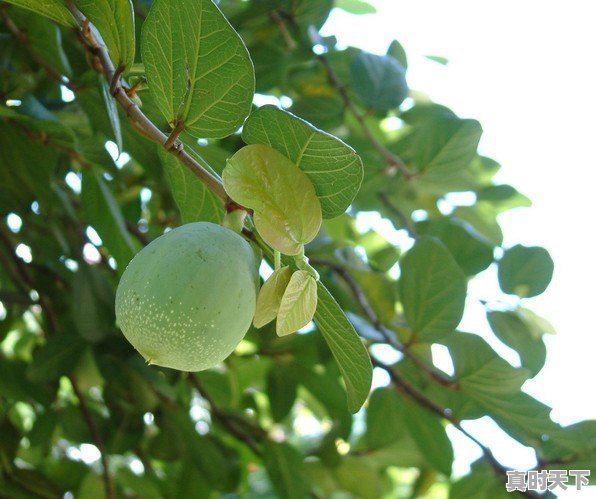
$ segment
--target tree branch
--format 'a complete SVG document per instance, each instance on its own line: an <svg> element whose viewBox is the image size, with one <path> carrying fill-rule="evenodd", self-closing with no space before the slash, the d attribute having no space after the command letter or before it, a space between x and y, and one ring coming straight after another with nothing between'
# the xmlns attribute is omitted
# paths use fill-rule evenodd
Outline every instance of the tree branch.
<svg viewBox="0 0 596 499"><path fill-rule="evenodd" d="M414 354L410 351L408 346L399 341L395 336L394 332L384 325L370 304L364 291L352 276L349 271L339 264L332 261L321 259L311 258L310 263L314 265L318 265L327 267L341 277L347 285L364 313L374 327L383 337L388 344L403 354L420 369L426 373L433 381L442 386L447 388L452 389L456 386L455 382L441 374L433 367L422 361Z"/></svg>
<svg viewBox="0 0 596 499"><path fill-rule="evenodd" d="M108 50L100 35L92 29L90 23L83 14L79 11L71 0L67 0L66 5L79 25L87 50L98 59L102 72L110 84L115 99L125 112L135 130L150 140L162 146L168 144L168 136L161 131L154 123L150 121L137 105L127 94L120 80L119 75L109 56ZM182 145L165 149L170 153L177 157L179 161L192 171L206 186L210 191L225 202L229 199L220 179L215 176L197 160L184 151Z"/></svg>
<svg viewBox="0 0 596 499"><path fill-rule="evenodd" d="M262 457L263 453L255 439L243 429L233 417L231 417L217 405L212 397L207 392L198 378L193 373L189 373L189 380L194 387L199 393L209 404L211 409L211 413L231 435L248 446L256 456Z"/></svg>
<svg viewBox="0 0 596 499"><path fill-rule="evenodd" d="M51 301L38 288L35 278L30 272L26 263L17 256L15 249L9 235L4 226L0 223L0 241L6 249L12 260L14 267L11 273L11 278L17 286L27 294L34 289L39 295L39 304L47 319L48 331L49 336L55 334L58 330L58 323L57 316L53 308ZM73 387L73 390L79 401L79 406L84 419L90 431L94 443L100 452L103 471L103 478L106 489L106 495L107 499L112 499L115 497L113 484L108 465L108 460L102 438L94 421L82 393L79 388L74 376L70 374L69 378ZM0 256L5 266L8 262L0 250ZM12 266L6 267L10 270Z"/></svg>
<svg viewBox="0 0 596 499"><path fill-rule="evenodd" d="M327 74L330 83L335 87L343 101L345 108L349 110L356 119L362 131L376 151L381 155L386 162L387 166L387 173L392 174L398 171L408 180L415 177L416 173L411 171L400 157L392 152L384 145L379 140L371 130L366 121L366 116L357 107L350 97L346 87L340 80L338 76L326 57L322 54L315 54L317 58L323 66ZM312 40L314 44L317 40Z"/></svg>
<svg viewBox="0 0 596 499"><path fill-rule="evenodd" d="M113 483L109 470L109 462L104 443L96 423L90 411L85 399L84 395L81 391L74 376L70 375L69 377L73 390L79 401L79 406L83 417L90 431L93 442L100 452L100 457L102 465L103 479L106 490L106 499L114 499L115 495Z"/></svg>
<svg viewBox="0 0 596 499"><path fill-rule="evenodd" d="M378 360L373 358L373 365L382 369L388 374L395 387L400 393L408 396L414 400L421 406L438 416L448 421L459 431L479 447L484 457L498 475L506 477L506 472L510 470L501 464L494 456L490 448L486 446L470 433L461 426L461 422L455 417L450 409L444 408L429 398L392 369L392 367ZM531 491L520 492L522 495L532 498L539 498L540 496Z"/></svg>

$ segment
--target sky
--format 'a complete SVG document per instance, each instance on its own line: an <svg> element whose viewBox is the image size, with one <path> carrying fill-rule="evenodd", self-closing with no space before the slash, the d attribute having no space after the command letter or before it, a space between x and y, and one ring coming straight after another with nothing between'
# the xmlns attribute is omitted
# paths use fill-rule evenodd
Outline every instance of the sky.
<svg viewBox="0 0 596 499"><path fill-rule="evenodd" d="M546 339L548 353L546 366L538 376L524 385L525 391L553 407L552 418L564 425L596 416L596 403L590 394L595 372L593 365L596 342L593 308L596 267L593 262L594 240L591 218L596 164L593 148L596 110L596 73L593 64L596 41L591 2L572 0L566 2L526 0L521 1L435 0L371 0L379 12L373 15L355 16L336 9L324 28L324 34L335 34L342 45L353 45L375 53L384 53L391 40L398 39L409 55L408 80L411 88L426 93L434 101L449 106L461 117L478 119L485 130L478 150L503 164L496 181L511 184L533 201L533 207L512 210L500 216L506 246L517 244L546 246L555 262L555 272L551 285L543 295L522 301L524 305L548 319L559 333ZM522 468L534 465L532 452L509 439L487 418L465 426L495 449L496 456L507 466ZM491 336L478 306L470 302L461 326L465 330ZM476 448L451 432L458 457L454 471L464 472L470 460L479 454ZM470 286L472 293L482 296L497 296L496 274L491 270ZM516 361L516 355L491 339L491 344L509 360ZM445 66L427 60L424 55L444 56L450 62ZM583 493L567 493L559 497L588 497Z"/></svg>

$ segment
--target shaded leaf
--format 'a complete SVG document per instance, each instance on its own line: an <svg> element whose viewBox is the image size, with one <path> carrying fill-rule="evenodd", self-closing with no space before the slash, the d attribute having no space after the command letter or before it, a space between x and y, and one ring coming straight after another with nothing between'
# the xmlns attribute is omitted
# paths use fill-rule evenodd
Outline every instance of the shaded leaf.
<svg viewBox="0 0 596 499"><path fill-rule="evenodd" d="M116 68L121 66L130 69L134 61L135 49L135 31L133 6L130 0L73 0L78 8L98 30L108 49L111 60Z"/></svg>
<svg viewBox="0 0 596 499"><path fill-rule="evenodd" d="M453 448L444 427L436 416L409 399L403 399L403 415L406 426L409 432L423 456L433 468L449 478L454 456Z"/></svg>
<svg viewBox="0 0 596 499"><path fill-rule="evenodd" d="M402 303L405 317L413 333L419 341L429 342L441 337L455 329L462 318L465 302L467 286L465 276L447 249L438 241L428 238L421 238L403 258L400 263L401 275L399 282L400 299Z"/></svg>
<svg viewBox="0 0 596 499"><path fill-rule="evenodd" d="M7 2L32 11L45 17L49 18L62 25L71 27L75 25L75 21L74 19L64 4L62 0L6 0Z"/></svg>
<svg viewBox="0 0 596 499"><path fill-rule="evenodd" d="M378 55L365 52L360 52L352 63L351 74L352 87L366 106L381 111L386 111L396 108L405 100L409 93L409 89L405 76L406 72L404 67L396 59L389 55Z"/></svg>
<svg viewBox="0 0 596 499"><path fill-rule="evenodd" d="M302 458L294 448L284 443L277 443L268 441L266 445L264 461L267 472L275 489L283 499L302 499L308 495L310 489L309 482L303 468Z"/></svg>
<svg viewBox="0 0 596 499"><path fill-rule="evenodd" d="M521 245L516 245L506 250L502 258L499 262L499 268L498 275L500 287L505 293L512 294L516 294L522 298L536 296L545 291L551 281L554 269L554 264L547 250L541 247L528 247Z"/></svg>
<svg viewBox="0 0 596 499"><path fill-rule="evenodd" d="M542 338L543 332L538 332L528 324L523 316L516 311L487 311L487 318L492 330L499 339L508 346L514 349L520 356L522 365L530 370L532 375L536 375L542 368L546 359L546 347Z"/></svg>
<svg viewBox="0 0 596 499"><path fill-rule="evenodd" d="M103 97L109 121L113 132L114 140L118 148L118 152L122 152L123 143L122 138L122 133L118 108L115 100L110 93L109 86L104 78L100 78L100 83Z"/></svg>
<svg viewBox="0 0 596 499"><path fill-rule="evenodd" d="M433 236L439 239L447 248L466 275L475 275L488 267L493 262L493 245L482 236L475 231L471 226L456 219L446 218L442 219L434 219L416 223L416 234L423 235Z"/></svg>
<svg viewBox="0 0 596 499"><path fill-rule="evenodd" d="M30 380L34 382L41 382L55 380L61 376L69 374L77 365L82 355L86 345L79 337L72 334L61 333L49 339L46 344L35 351L34 357L34 361L29 367L27 371L27 375Z"/></svg>
<svg viewBox="0 0 596 499"><path fill-rule="evenodd" d="M84 171L83 176L81 196L88 222L95 228L103 242L117 261L119 273L123 271L136 252L136 248L131 236L127 231L126 224L118 203L103 179L100 175L91 171Z"/></svg>
<svg viewBox="0 0 596 499"><path fill-rule="evenodd" d="M289 414L296 399L297 393L297 377L292 365L288 365L281 363L274 363L267 374L267 380L266 390L269 401L271 413L274 421L280 422Z"/></svg>

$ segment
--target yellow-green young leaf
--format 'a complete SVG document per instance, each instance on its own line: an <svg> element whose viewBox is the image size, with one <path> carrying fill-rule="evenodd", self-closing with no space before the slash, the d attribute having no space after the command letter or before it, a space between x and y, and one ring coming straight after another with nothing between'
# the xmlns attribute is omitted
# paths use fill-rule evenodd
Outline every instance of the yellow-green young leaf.
<svg viewBox="0 0 596 499"><path fill-rule="evenodd" d="M222 138L234 132L249 113L254 93L254 70L247 50L242 40L211 0L155 0L143 25L141 37L141 52L146 71L149 89L158 107L172 127L182 121L186 130L195 136L209 138Z"/></svg>
<svg viewBox="0 0 596 499"><path fill-rule="evenodd" d="M75 26L75 21L62 0L6 0L6 2L32 11L45 17L49 18L58 23L67 26Z"/></svg>
<svg viewBox="0 0 596 499"><path fill-rule="evenodd" d="M363 173L362 161L353 149L339 139L315 127L294 115L270 105L266 105L252 112L243 127L242 136L244 141L249 144L267 144L282 153L300 168L312 182L322 207L322 213L325 218L334 218L344 213L355 197L362 183Z"/></svg>
<svg viewBox="0 0 596 499"><path fill-rule="evenodd" d="M306 175L285 156L268 146L256 144L243 147L230 158L223 172L224 187L229 196L239 204L254 210L254 219L257 230L266 242L275 249L285 254L292 255L300 253L304 245L312 240L318 232L322 221L321 207L312 184Z"/></svg>
<svg viewBox="0 0 596 499"><path fill-rule="evenodd" d="M116 68L120 66L130 68L134 61L135 45L134 11L131 0L75 0L75 5L84 14L100 33L108 49L111 60Z"/></svg>
<svg viewBox="0 0 596 499"><path fill-rule="evenodd" d="M316 310L317 304L317 285L314 277L304 270L299 270L293 273L282 297L277 316L276 331L279 337L290 334L305 326L312 320Z"/></svg>
<svg viewBox="0 0 596 499"><path fill-rule="evenodd" d="M282 298L292 275L292 270L286 266L276 270L262 286L257 299L255 316L253 322L255 327L260 328L272 321L277 315Z"/></svg>

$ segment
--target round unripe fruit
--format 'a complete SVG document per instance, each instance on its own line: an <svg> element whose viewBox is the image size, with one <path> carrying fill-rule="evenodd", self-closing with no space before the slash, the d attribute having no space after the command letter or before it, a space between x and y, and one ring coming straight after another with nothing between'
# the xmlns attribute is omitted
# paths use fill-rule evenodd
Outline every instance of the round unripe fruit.
<svg viewBox="0 0 596 499"><path fill-rule="evenodd" d="M214 366L230 355L247 331L254 316L258 286L258 261L249 244L239 235L224 227L206 222L200 222L184 225L157 238L135 256L122 275L116 294L116 321L128 340L149 363L185 371L200 371Z"/></svg>

